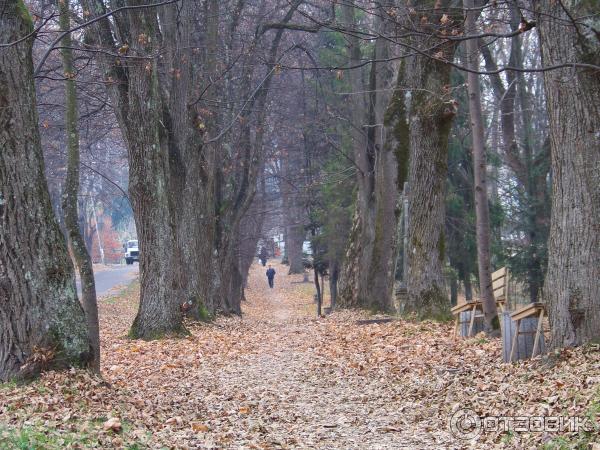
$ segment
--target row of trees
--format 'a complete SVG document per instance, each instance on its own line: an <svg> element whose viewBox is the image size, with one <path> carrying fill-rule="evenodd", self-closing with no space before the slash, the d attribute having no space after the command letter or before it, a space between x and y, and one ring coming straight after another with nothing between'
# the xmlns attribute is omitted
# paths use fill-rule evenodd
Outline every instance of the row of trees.
<svg viewBox="0 0 600 450"><path fill-rule="evenodd" d="M0 210L2 231L0 238L0 379L24 375L52 366L99 364L97 313L90 263L80 231L79 166L82 123L91 123L90 129L117 129L129 163L128 192L140 244L140 307L130 335L148 339L184 331L184 310L195 318L241 312L244 282L259 240L274 210L282 213L291 272L302 270L302 243L307 232L312 236L316 275L329 271L334 303L390 310L398 277L399 217L408 217L407 238L402 254L407 270L404 312L424 317L444 317L448 310L444 271L449 262L455 280L469 287L474 273L479 279L488 332L497 328L495 304L489 297L491 267L509 261L525 275L534 301L543 286L556 346L575 345L597 338L599 254L599 103L597 6L592 2L518 1L459 3L450 0L417 2L232 0L81 1L32 2L33 20L22 0L0 0L0 130L2 137ZM42 148L36 98L57 98L63 98L66 171L61 210L69 243L83 281L83 303L77 300L73 268L45 181Z"/></svg>
<svg viewBox="0 0 600 450"><path fill-rule="evenodd" d="M221 2L213 0L201 3L174 1L142 3L134 1L108 5L101 1L57 2L49 15L38 13L48 6L37 2L35 25L23 1L7 1L2 4L3 86L6 90L3 127L15 137L4 149L2 257L3 303L2 378L24 374L23 367L33 361L53 361L52 365L86 364L99 356L93 329L97 324L96 309L85 308L89 323L86 327L75 289L73 268L50 204L43 171L33 75L41 78L54 50L63 49L69 170L63 205L71 246L81 272L87 264L75 250L83 248L72 228L73 194L79 177L71 163L76 158L77 130L71 127L77 120L77 100L72 101L75 84L87 68L86 84L97 77L106 88L106 103L111 107L127 148L129 164L129 194L141 246L141 305L131 331L133 337L152 338L184 331L182 305L192 303L191 315L198 317L220 313L239 313L244 277L254 252L240 253L241 247L255 247L257 236L247 236L248 218L265 162L263 147L269 87L276 72L275 64L282 55L281 44L283 31L262 25L271 17L286 24L302 2L273 7L267 2ZM47 215L42 217L11 191L33 185L21 173L37 182L41 195L28 198ZM53 42L46 43L34 70L31 53L36 33L50 33ZM37 240L24 238L18 233L33 234L55 249L46 256L36 248ZM29 154L38 171L18 167L22 154ZM68 315L61 310L47 315L44 310L68 304L76 311ZM53 28L55 15L61 16L62 33ZM35 255L39 267L19 259ZM12 223L14 215L27 217L28 223ZM53 236L43 236L44 225L53 231ZM14 67L15 53L25 63ZM84 330L77 343L71 334ZM82 277L85 300L87 282Z"/></svg>
<svg viewBox="0 0 600 450"><path fill-rule="evenodd" d="M313 248L330 268L332 282L338 282L337 267L341 267L339 304L391 310L395 283L401 276L399 257L405 260L407 297L400 308L421 317L443 317L449 313L447 285L464 284L467 299L473 297L473 276L479 280L479 294L484 300L487 332L498 332L497 314L491 291L491 269L508 265L516 278L527 287L529 301L546 301L550 314L555 346L579 344L597 338L597 284L587 284L597 276L596 194L598 141L594 95L598 93L598 8L589 3L573 5L522 1L461 3L449 2L345 2L332 13L329 9L316 10L293 30L316 34L319 50L328 41L332 50L330 55L311 47L313 56L287 66L315 76L315 97L325 102L310 124L317 143L325 143L315 170L325 185L320 190L305 184L299 189L305 209L303 223L307 231L317 225L319 238L313 240ZM356 173L356 182L344 192L356 189L352 225L348 227L347 199L333 194L329 187L340 180L327 170L331 162ZM350 240L343 254L327 251L327 244L341 236ZM406 249L398 239L401 214L408 215ZM558 110L580 110L579 122L558 119ZM310 204L321 210L321 218L314 223ZM327 85L328 78L340 83L336 88ZM350 141L333 133L336 126ZM338 124L328 122L333 110ZM400 202L403 195L408 199L406 207ZM339 221L338 212L343 210L344 220Z"/></svg>
<svg viewBox="0 0 600 450"><path fill-rule="evenodd" d="M549 151L551 163L552 203L543 299L548 303L554 346L575 345L598 338L598 283L592 281L599 271L597 221L599 156L597 96L599 92L597 6L587 2L567 6L560 2L517 2L465 4L466 23L462 11L453 1L441 2L417 2L391 9L381 5L370 14L377 16L363 26L348 14L347 25L355 34L348 39L351 64L360 65L358 36L367 36L374 40L368 89L373 112L370 120L355 120L370 127L356 147L356 160L371 164L359 174L357 210L349 256L361 264L347 264L347 298L353 303L367 305L392 299L393 256L386 256L385 249L394 248L398 212L393 210L404 181L408 181L408 248L403 249L408 265L406 311L435 316L448 310L442 271L446 247L444 215L449 141L457 108L456 89L451 80L453 67L466 72L473 148L474 195L476 207L479 275L488 332L498 327L495 306L490 294L489 233L485 160L483 150L484 138L478 74L484 74L491 87L492 100L499 104L497 124L501 134L493 137L508 168L519 199L502 203L522 207L525 226L512 235L524 235L528 250L524 257L532 301L538 298L546 257L542 251L547 208L545 199L548 168L545 162ZM384 50L378 53L377 39L399 46L401 56L393 98L378 108L377 96L385 88L384 77L372 72L378 61L390 59ZM529 69L542 74L548 114L548 142L543 141L545 124L539 102L529 90L536 89L534 78L525 74ZM510 42L510 57L501 62L495 46L500 39ZM524 58L523 41L527 41L531 57ZM397 166L390 176L377 169ZM478 17L484 27L477 29L474 17ZM480 47L486 69L480 68ZM376 130L386 131L384 137L378 139ZM367 263L377 248L372 267ZM387 21L395 33L385 32ZM531 41L536 28L539 41ZM392 189L394 201L385 198ZM371 183L361 184L370 177L375 177ZM369 200L361 204L362 194ZM359 276L352 270L360 266ZM357 81L355 92L362 90Z"/></svg>

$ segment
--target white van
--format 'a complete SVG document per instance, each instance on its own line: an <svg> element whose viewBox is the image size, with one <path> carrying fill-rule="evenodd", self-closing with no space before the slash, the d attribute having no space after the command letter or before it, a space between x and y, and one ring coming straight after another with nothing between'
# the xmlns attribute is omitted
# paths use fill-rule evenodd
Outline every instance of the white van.
<svg viewBox="0 0 600 450"><path fill-rule="evenodd" d="M139 255L138 240L129 240L123 246L125 253L125 258L126 264L131 265L135 261L139 262Z"/></svg>

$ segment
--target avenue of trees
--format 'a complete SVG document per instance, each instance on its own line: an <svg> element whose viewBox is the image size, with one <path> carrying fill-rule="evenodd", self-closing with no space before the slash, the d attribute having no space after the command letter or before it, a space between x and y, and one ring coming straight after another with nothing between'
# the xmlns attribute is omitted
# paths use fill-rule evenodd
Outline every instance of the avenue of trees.
<svg viewBox="0 0 600 450"><path fill-rule="evenodd" d="M140 246L140 304L129 336L146 339L185 334L184 318L203 320L221 314L242 314L245 281L258 247L282 232L290 274L305 271L304 241L309 240L320 309L324 275L328 276L331 307L358 307L425 318L445 319L458 292L483 299L486 333L497 334L499 325L491 288L491 272L506 265L525 288L527 301L545 301L555 348L585 344L600 339L600 5L596 1L364 0L0 0L0 380L32 376L45 369L78 366L100 367L98 316L92 266L91 213L99 200L115 224L133 220ZM82 279L82 299L76 294L75 269ZM401 284L406 291L396 306L396 289Z"/></svg>

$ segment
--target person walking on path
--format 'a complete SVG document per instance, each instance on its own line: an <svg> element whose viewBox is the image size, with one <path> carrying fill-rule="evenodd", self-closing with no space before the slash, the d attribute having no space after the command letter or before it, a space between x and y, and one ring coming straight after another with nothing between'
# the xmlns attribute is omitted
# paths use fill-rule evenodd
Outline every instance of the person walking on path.
<svg viewBox="0 0 600 450"><path fill-rule="evenodd" d="M259 254L259 258L261 263L263 267L266 265L268 254L267 249L263 246L262 246Z"/></svg>
<svg viewBox="0 0 600 450"><path fill-rule="evenodd" d="M269 267L267 271L266 270L266 275L268 279L268 283L270 288L273 288L274 286L274 277L276 273L276 272L272 267L270 264Z"/></svg>

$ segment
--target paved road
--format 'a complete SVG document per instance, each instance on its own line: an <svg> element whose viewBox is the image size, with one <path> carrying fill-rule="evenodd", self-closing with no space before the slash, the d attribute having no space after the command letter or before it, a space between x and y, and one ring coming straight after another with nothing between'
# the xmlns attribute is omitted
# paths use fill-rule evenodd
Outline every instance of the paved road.
<svg viewBox="0 0 600 450"><path fill-rule="evenodd" d="M109 294L118 287L122 287L128 284L138 277L139 269L138 264L134 263L133 265L127 265L120 267L105 270L95 273L96 292L98 297L104 296ZM78 279L77 287L80 294L80 283Z"/></svg>

